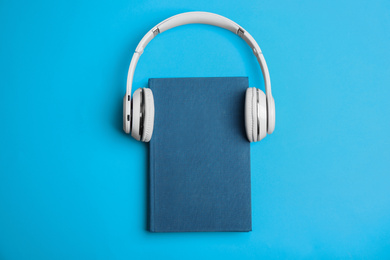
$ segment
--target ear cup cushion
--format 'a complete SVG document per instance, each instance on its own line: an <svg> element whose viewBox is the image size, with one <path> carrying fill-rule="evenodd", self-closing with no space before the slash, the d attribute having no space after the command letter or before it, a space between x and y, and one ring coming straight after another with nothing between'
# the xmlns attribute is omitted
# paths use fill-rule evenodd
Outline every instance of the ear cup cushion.
<svg viewBox="0 0 390 260"><path fill-rule="evenodd" d="M145 142L149 142L151 139L153 133L154 123L154 117L155 113L154 100L153 94L151 89L145 88L143 89L144 99L144 105L145 111L143 119L144 120L144 124L142 137L142 141Z"/></svg>
<svg viewBox="0 0 390 260"><path fill-rule="evenodd" d="M245 126L247 137L249 141L249 142L253 142L253 135L252 133L253 129L252 110L252 105L253 107L252 100L252 95L253 93L252 88L248 88L246 91L245 102Z"/></svg>
<svg viewBox="0 0 390 260"><path fill-rule="evenodd" d="M274 99L271 95L268 99L267 97L267 110L268 114L267 117L268 121L267 130L268 134L272 134L275 128L275 104Z"/></svg>
<svg viewBox="0 0 390 260"><path fill-rule="evenodd" d="M140 123L141 117L141 101L142 95L141 93L142 89L137 89L134 93L132 99L133 106L132 113L132 125L131 134L137 141L141 140L140 126L141 122Z"/></svg>
<svg viewBox="0 0 390 260"><path fill-rule="evenodd" d="M263 91L259 90L257 91L258 97L258 117L259 123L258 121L259 128L258 126L259 132L259 136L258 141L262 140L267 134L267 101L266 96Z"/></svg>
<svg viewBox="0 0 390 260"><path fill-rule="evenodd" d="M258 101L257 98L258 98L257 94L257 90L256 88L252 88L252 123L253 121L252 127L253 141L256 142L258 141L258 119L257 115L258 111L257 106Z"/></svg>

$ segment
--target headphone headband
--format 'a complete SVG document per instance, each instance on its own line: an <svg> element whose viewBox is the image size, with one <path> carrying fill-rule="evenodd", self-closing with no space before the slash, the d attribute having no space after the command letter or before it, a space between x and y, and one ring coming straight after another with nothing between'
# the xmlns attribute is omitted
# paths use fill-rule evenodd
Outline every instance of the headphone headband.
<svg viewBox="0 0 390 260"><path fill-rule="evenodd" d="M183 13L171 17L163 21L151 29L142 39L139 43L134 53L129 67L127 79L127 86L126 95L130 96L132 87L133 78L136 66L140 57L148 43L158 34L178 26L189 24L206 24L215 26L226 29L240 36L250 46L260 65L264 80L266 94L267 98L272 98L270 77L267 65L263 55L259 46L252 36L240 26L228 18L213 13L205 12L189 12Z"/></svg>

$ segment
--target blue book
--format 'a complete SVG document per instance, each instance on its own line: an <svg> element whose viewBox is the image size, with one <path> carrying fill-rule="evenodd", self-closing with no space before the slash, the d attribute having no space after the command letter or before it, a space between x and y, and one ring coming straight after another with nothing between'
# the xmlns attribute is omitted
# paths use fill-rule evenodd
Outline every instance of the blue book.
<svg viewBox="0 0 390 260"><path fill-rule="evenodd" d="M149 80L149 87L153 91L155 106L155 119L153 136L150 142L149 197L149 231L156 232L251 231L251 187L250 164L250 144L246 138L244 119L245 92L248 87L248 77L218 77L216 78L157 78Z"/></svg>

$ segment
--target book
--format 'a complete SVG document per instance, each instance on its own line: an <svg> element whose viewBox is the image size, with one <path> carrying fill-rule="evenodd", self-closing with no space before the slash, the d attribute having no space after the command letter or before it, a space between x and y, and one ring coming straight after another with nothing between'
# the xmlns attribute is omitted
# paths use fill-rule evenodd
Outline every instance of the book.
<svg viewBox="0 0 390 260"><path fill-rule="evenodd" d="M149 147L149 173L148 224L150 232L203 232L226 231L252 231L251 213L250 144L246 138L244 116L245 92L248 87L248 77L211 77L209 78L155 78L149 79L149 86L153 93L155 105L155 118L153 135Z"/></svg>

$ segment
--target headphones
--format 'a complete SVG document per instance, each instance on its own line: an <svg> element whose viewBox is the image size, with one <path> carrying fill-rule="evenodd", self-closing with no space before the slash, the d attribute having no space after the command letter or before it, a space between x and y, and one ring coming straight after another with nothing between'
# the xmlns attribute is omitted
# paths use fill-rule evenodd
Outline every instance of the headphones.
<svg viewBox="0 0 390 260"><path fill-rule="evenodd" d="M250 142L254 142L259 141L267 135L273 133L275 126L275 103L271 91L270 76L266 62L259 46L251 35L236 23L225 17L213 13L203 12L188 12L173 16L163 21L151 29L142 39L139 43L134 53L129 67L127 79L127 89L123 101L123 129L128 134L130 133L136 140L140 140L144 142L150 142L153 132L155 111L153 94L150 88L141 88L136 90L131 98L132 83L135 70L138 61L148 43L158 34L178 26L189 24L207 24L212 25L226 29L238 35L250 46L260 65L265 83L265 88L266 94L259 89L254 87L246 89L245 106L245 124L247 137Z"/></svg>

